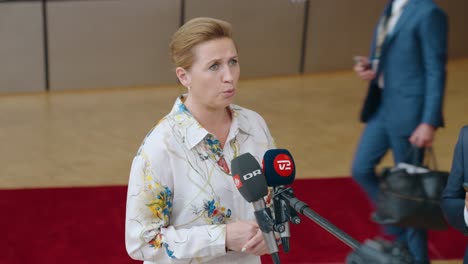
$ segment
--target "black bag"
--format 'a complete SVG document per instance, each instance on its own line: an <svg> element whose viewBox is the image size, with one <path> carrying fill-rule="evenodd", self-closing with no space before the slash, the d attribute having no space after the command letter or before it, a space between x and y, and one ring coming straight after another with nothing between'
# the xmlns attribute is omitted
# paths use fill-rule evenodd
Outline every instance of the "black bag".
<svg viewBox="0 0 468 264"><path fill-rule="evenodd" d="M376 212L373 213L372 219L379 224L386 224L427 229L437 229L439 230L447 228L447 224L443 215L440 205L440 200L442 192L446 185L449 173L443 171L431 170L426 166L421 166L419 155L420 151L415 146L411 150L413 158L411 164L405 163L399 163L396 167L390 168L385 168L381 174L379 186L379 193L377 199ZM434 154L431 148L426 148L426 158L432 158L435 167L437 167Z"/></svg>

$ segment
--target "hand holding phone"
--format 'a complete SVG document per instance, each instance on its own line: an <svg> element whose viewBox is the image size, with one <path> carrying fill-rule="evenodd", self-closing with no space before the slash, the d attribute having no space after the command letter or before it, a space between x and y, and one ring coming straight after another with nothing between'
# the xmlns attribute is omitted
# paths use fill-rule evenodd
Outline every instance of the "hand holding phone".
<svg viewBox="0 0 468 264"><path fill-rule="evenodd" d="M374 70L373 66L367 57L363 56L354 56L354 59L353 57L355 63L353 69L359 78L365 81L370 81L376 78L376 73Z"/></svg>
<svg viewBox="0 0 468 264"><path fill-rule="evenodd" d="M356 66L360 66L363 67L364 70L367 70L371 68L371 64L367 58L363 56L354 56L353 59Z"/></svg>

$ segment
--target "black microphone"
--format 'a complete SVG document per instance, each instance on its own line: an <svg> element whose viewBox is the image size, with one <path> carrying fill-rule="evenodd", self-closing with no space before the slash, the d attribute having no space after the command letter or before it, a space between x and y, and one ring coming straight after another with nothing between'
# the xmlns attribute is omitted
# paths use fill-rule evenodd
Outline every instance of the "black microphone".
<svg viewBox="0 0 468 264"><path fill-rule="evenodd" d="M292 156L288 150L284 149L270 149L264 154L263 161L263 167L266 179L268 186L272 186L272 187L288 185L293 183L295 178L295 165L294 160Z"/></svg>
<svg viewBox="0 0 468 264"><path fill-rule="evenodd" d="M266 180L269 186L273 186L275 190L273 199L275 202L277 198L287 204L288 210L278 210L281 212L289 212L291 222L297 224L301 222L295 211L303 214L352 248L355 249L359 247L359 242L342 231L314 211L305 203L296 198L295 197L292 188L285 188L283 185L291 184L294 180L295 176L295 164L291 154L286 149L273 149L267 151L264 156L263 164Z"/></svg>
<svg viewBox="0 0 468 264"><path fill-rule="evenodd" d="M289 151L284 149L270 149L264 154L263 163L263 169L268 186L273 187L275 194L286 185L292 184L295 178L295 163ZM279 233L280 235L284 252L289 252L290 248L289 240L290 234L289 222L292 215L296 218L292 220L296 223L300 222L300 220L295 213L292 213L289 206L285 200L275 195L273 199L275 218L276 224L280 224L284 225L284 231Z"/></svg>
<svg viewBox="0 0 468 264"><path fill-rule="evenodd" d="M412 263L411 258L407 250L402 249L399 244L391 245L384 241L378 241L369 240L363 245L353 238L338 228L314 211L305 203L296 198L291 187L285 187L284 185L292 184L295 177L295 164L291 154L286 149L273 149L267 151L264 156L263 163L263 168L268 186L272 186L275 190L273 197L274 203L281 202L278 208L275 204L275 217L276 225L279 224L278 219L283 222L289 220L297 225L301 221L295 212L301 213L329 232L337 238L355 250L346 259L346 264L363 263L402 263L400 264ZM289 233L282 237L283 247L288 244ZM284 214L276 215L279 212L287 212ZM289 218L286 216L289 212Z"/></svg>
<svg viewBox="0 0 468 264"><path fill-rule="evenodd" d="M245 153L233 159L231 163L231 169L235 185L245 200L253 204L256 219L259 226L262 231L269 253L272 257L275 264L280 262L276 240L273 231L273 227L274 223L271 217L270 209L265 206L264 198L268 193L268 189L266 181L261 168L256 159L249 153Z"/></svg>

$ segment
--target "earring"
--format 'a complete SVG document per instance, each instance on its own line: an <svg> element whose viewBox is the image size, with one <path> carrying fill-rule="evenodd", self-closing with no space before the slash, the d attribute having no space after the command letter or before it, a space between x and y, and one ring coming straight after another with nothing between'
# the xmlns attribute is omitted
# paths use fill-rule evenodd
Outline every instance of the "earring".
<svg viewBox="0 0 468 264"><path fill-rule="evenodd" d="M191 89L191 86L189 86L191 85L187 86L188 91L192 90Z"/></svg>

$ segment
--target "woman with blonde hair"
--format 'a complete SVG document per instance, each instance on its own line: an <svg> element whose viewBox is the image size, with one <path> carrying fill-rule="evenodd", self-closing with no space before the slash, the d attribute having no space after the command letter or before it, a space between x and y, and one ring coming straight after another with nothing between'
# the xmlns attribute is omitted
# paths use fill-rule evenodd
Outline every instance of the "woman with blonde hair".
<svg viewBox="0 0 468 264"><path fill-rule="evenodd" d="M149 132L133 160L128 187L126 221L126 249L131 257L149 263L260 263L260 256L268 252L261 230L256 223L252 205L245 201L234 185L230 172L230 161L241 154L249 152L260 162L266 150L273 148L274 143L264 119L255 112L233 104L240 72L237 48L232 38L231 27L227 22L211 18L195 18L183 25L173 36L170 46L173 63L176 67L175 72L181 84L187 88L187 93L177 98L171 112L167 115Z"/></svg>

